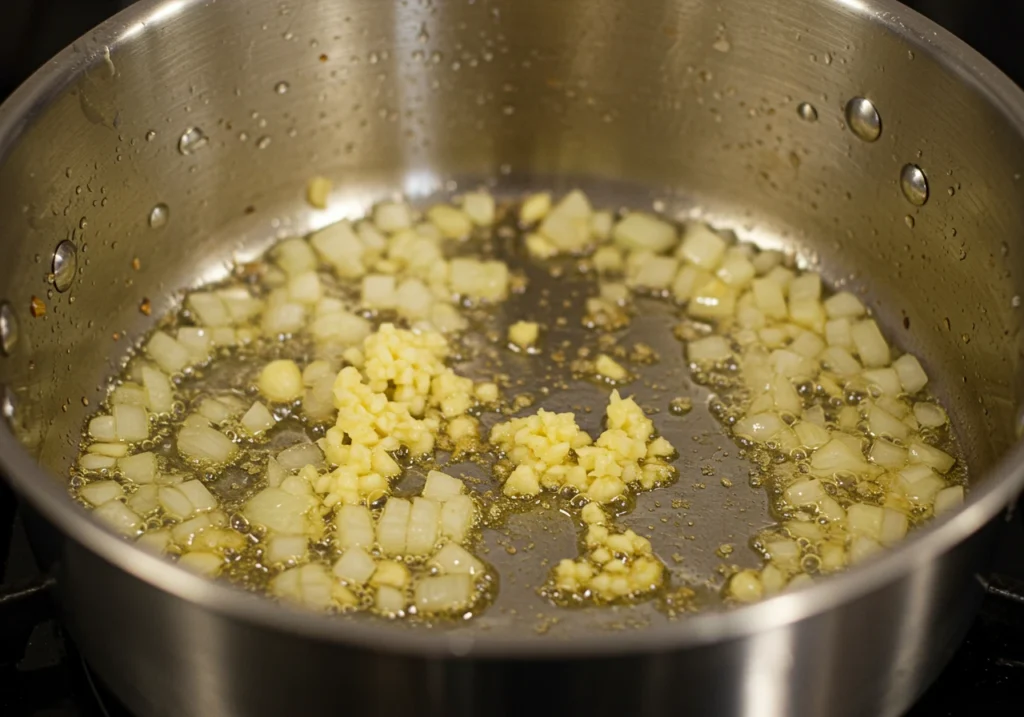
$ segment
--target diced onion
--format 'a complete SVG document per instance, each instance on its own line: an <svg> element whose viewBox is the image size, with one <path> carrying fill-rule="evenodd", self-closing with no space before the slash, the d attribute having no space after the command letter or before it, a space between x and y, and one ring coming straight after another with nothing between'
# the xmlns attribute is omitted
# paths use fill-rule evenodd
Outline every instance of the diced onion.
<svg viewBox="0 0 1024 717"><path fill-rule="evenodd" d="M269 307L263 314L261 326L264 333L274 336L293 334L304 326L306 314L306 309L302 304L289 302Z"/></svg>
<svg viewBox="0 0 1024 717"><path fill-rule="evenodd" d="M450 574L448 575L426 577L417 582L414 592L417 610L428 613L454 610L465 607L471 602L473 593L473 585L472 578L467 574Z"/></svg>
<svg viewBox="0 0 1024 717"><path fill-rule="evenodd" d="M765 550L772 562L776 565L791 569L795 569L798 565L801 554L801 549L797 541L785 539L786 540L777 540L766 543Z"/></svg>
<svg viewBox="0 0 1024 717"><path fill-rule="evenodd" d="M413 499L408 522L406 541L406 552L411 555L425 555L432 552L438 539L438 525L440 514L440 505L427 498L418 497Z"/></svg>
<svg viewBox="0 0 1024 717"><path fill-rule="evenodd" d="M364 277L362 283L361 302L364 307L375 309L393 309L397 306L396 284L394 276L381 274L371 274Z"/></svg>
<svg viewBox="0 0 1024 717"><path fill-rule="evenodd" d="M468 236L472 230L473 224L469 216L463 211L449 205L441 204L430 208L427 212L427 217L440 231L443 237L450 239L462 239Z"/></svg>
<svg viewBox="0 0 1024 717"><path fill-rule="evenodd" d="M811 472L817 475L831 475L838 472L847 472L857 474L867 472L869 467L863 455L858 451L834 434L833 440L815 451L811 459Z"/></svg>
<svg viewBox="0 0 1024 717"><path fill-rule="evenodd" d="M483 573L484 569L483 563L462 547L454 543L446 543L429 562L428 564L436 568L443 574L465 574L473 576Z"/></svg>
<svg viewBox="0 0 1024 717"><path fill-rule="evenodd" d="M257 401L253 403L249 409L243 416L241 420L241 424L251 435L256 436L267 431L275 425L275 419L268 409L261 403Z"/></svg>
<svg viewBox="0 0 1024 717"><path fill-rule="evenodd" d="M955 485L941 490L935 496L933 507L934 514L938 515L954 509L962 504L964 500L964 490L962 485Z"/></svg>
<svg viewBox="0 0 1024 717"><path fill-rule="evenodd" d="M830 439L829 433L823 426L804 420L792 426L802 447L810 448L818 448L826 444Z"/></svg>
<svg viewBox="0 0 1024 717"><path fill-rule="evenodd" d="M863 561L881 551L883 547L875 540L866 536L858 536L853 539L849 554L851 563L858 563Z"/></svg>
<svg viewBox="0 0 1024 717"><path fill-rule="evenodd" d="M185 304L202 325L211 327L226 326L232 323L231 317L225 305L218 295L210 292L193 292L186 299Z"/></svg>
<svg viewBox="0 0 1024 717"><path fill-rule="evenodd" d="M123 490L120 484L112 480L106 480L104 481L98 481L86 484L80 490L80 495L93 506L99 506L109 501L118 499L123 496Z"/></svg>
<svg viewBox="0 0 1024 717"><path fill-rule="evenodd" d="M690 263L709 271L716 269L727 247L726 241L704 224L699 222L695 222L687 225L678 253L679 257Z"/></svg>
<svg viewBox="0 0 1024 717"><path fill-rule="evenodd" d="M787 317L788 311L782 288L778 283L768 279L755 279L752 283L752 291L757 308L767 316L776 319L783 319Z"/></svg>
<svg viewBox="0 0 1024 717"><path fill-rule="evenodd" d="M654 216L640 212L631 212L615 225L612 234L614 241L628 250L639 250L660 253L674 247L678 239L675 227L671 224Z"/></svg>
<svg viewBox="0 0 1024 717"><path fill-rule="evenodd" d="M151 484L141 486L127 499L127 506L140 516L146 516L158 510L160 506L158 497L159 491L159 486Z"/></svg>
<svg viewBox="0 0 1024 717"><path fill-rule="evenodd" d="M158 470L157 456L151 452L144 452L119 459L118 466L126 479L138 484L149 484L155 482Z"/></svg>
<svg viewBox="0 0 1024 717"><path fill-rule="evenodd" d="M93 443L86 450L91 453L114 458L120 458L126 456L128 452L128 446L122 443Z"/></svg>
<svg viewBox="0 0 1024 717"><path fill-rule="evenodd" d="M217 463L225 463L233 457L237 450L237 446L223 434L209 426L193 426L181 427L177 439L177 446L179 453L192 460Z"/></svg>
<svg viewBox="0 0 1024 717"><path fill-rule="evenodd" d="M911 354L905 354L892 363L895 369L903 386L905 392L912 395L924 388L928 381L927 375L924 371L916 357Z"/></svg>
<svg viewBox="0 0 1024 717"><path fill-rule="evenodd" d="M860 503L854 503L847 508L847 526L854 535L863 535L878 541L881 533L884 515L883 509L877 506Z"/></svg>
<svg viewBox="0 0 1024 717"><path fill-rule="evenodd" d="M402 555L406 552L408 527L412 505L408 500L397 498L392 498L387 501L377 526L377 542L384 554L389 555Z"/></svg>
<svg viewBox="0 0 1024 717"><path fill-rule="evenodd" d="M197 511L203 512L211 510L217 507L217 500L200 480L192 480L183 482L177 486L177 490L183 494Z"/></svg>
<svg viewBox="0 0 1024 717"><path fill-rule="evenodd" d="M471 496L460 494L449 498L442 506L440 527L442 535L457 543L464 543L473 525L475 516L475 507Z"/></svg>
<svg viewBox="0 0 1024 717"><path fill-rule="evenodd" d="M838 292L824 301L824 307L826 312L830 319L843 318L858 318L865 313L865 308L863 304L856 296L849 292Z"/></svg>
<svg viewBox="0 0 1024 717"><path fill-rule="evenodd" d="M906 438L909 434L909 430L905 423L875 404L868 409L868 428L872 435L880 437L884 436L902 440Z"/></svg>
<svg viewBox="0 0 1024 717"><path fill-rule="evenodd" d="M759 576L755 570L744 570L733 575L728 584L728 594L732 598L745 603L755 602L761 599L764 593L764 589Z"/></svg>
<svg viewBox="0 0 1024 717"><path fill-rule="evenodd" d="M875 320L868 319L856 323L851 326L851 336L861 361L867 367L881 367L888 366L891 361L890 349Z"/></svg>
<svg viewBox="0 0 1024 717"><path fill-rule="evenodd" d="M428 474L422 492L422 496L438 502L444 502L465 492L465 486L462 481L446 474L438 471L431 470Z"/></svg>
<svg viewBox="0 0 1024 717"><path fill-rule="evenodd" d="M375 540L372 518L368 509L364 506L350 505L342 505L339 510L336 520L336 534L338 546L343 549L358 547L365 549L371 548L374 544Z"/></svg>
<svg viewBox="0 0 1024 717"><path fill-rule="evenodd" d="M725 337L713 335L687 343L687 354L689 362L703 362L707 361L714 362L723 361L729 358L733 353L731 346Z"/></svg>
<svg viewBox="0 0 1024 717"><path fill-rule="evenodd" d="M495 220L495 202L493 197L489 194L485 192L469 192L462 197L462 209L468 215L472 222L478 226L489 226L493 224Z"/></svg>
<svg viewBox="0 0 1024 717"><path fill-rule="evenodd" d="M820 482L816 479L809 479L800 481L789 486L784 492L784 496L787 502L796 507L800 507L815 504L823 499L827 496Z"/></svg>
<svg viewBox="0 0 1024 717"><path fill-rule="evenodd" d="M760 413L745 416L737 421L734 427L734 433L738 436L761 442L768 441L783 429L786 425L780 415L772 413Z"/></svg>
<svg viewBox="0 0 1024 717"><path fill-rule="evenodd" d="M370 584L374 586L387 585L397 588L403 588L407 586L411 578L409 570L404 563L393 560L383 560L378 562L375 570L370 580Z"/></svg>
<svg viewBox="0 0 1024 717"><path fill-rule="evenodd" d="M98 441L117 441L118 439L115 420L113 416L96 416L89 421L88 432L91 437Z"/></svg>
<svg viewBox="0 0 1024 717"><path fill-rule="evenodd" d="M878 539L884 545L891 546L897 543L905 537L909 526L909 522L906 516L902 512L888 508L884 508Z"/></svg>
<svg viewBox="0 0 1024 717"><path fill-rule="evenodd" d="M559 250L568 252L580 250L591 242L590 229L590 221L592 210L589 201L583 193L574 189L559 201L544 218L539 228L539 232L549 239Z"/></svg>
<svg viewBox="0 0 1024 717"><path fill-rule="evenodd" d="M204 575L213 576L217 574L222 567L224 562L223 558L212 552L204 551L195 551L184 554L180 557L178 562L181 566Z"/></svg>
<svg viewBox="0 0 1024 717"><path fill-rule="evenodd" d="M279 533L298 535L304 534L311 528L307 514L316 503L316 499L311 496L290 493L281 488L268 487L249 500L245 505L243 512L250 521Z"/></svg>
<svg viewBox="0 0 1024 717"><path fill-rule="evenodd" d="M825 332L826 341L829 346L836 346L848 350L855 348L850 330L850 323L848 318L844 317L827 321L824 328Z"/></svg>
<svg viewBox="0 0 1024 717"><path fill-rule="evenodd" d="M894 469L903 467L907 461L907 450L884 439L880 439L873 442L869 455L872 462L889 469Z"/></svg>
<svg viewBox="0 0 1024 717"><path fill-rule="evenodd" d="M333 567L333 574L351 584L362 585L366 583L374 573L377 568L377 563L365 550L359 547L353 547L346 550Z"/></svg>
<svg viewBox="0 0 1024 717"><path fill-rule="evenodd" d="M372 332L372 325L364 318L346 311L341 311L318 316L314 319L310 326L310 331L317 341L336 341L346 346L360 343Z"/></svg>
<svg viewBox="0 0 1024 717"><path fill-rule="evenodd" d="M141 518L123 503L117 500L112 500L104 503L93 510L93 515L105 522L115 530L125 535L132 536L136 535L143 522Z"/></svg>
<svg viewBox="0 0 1024 717"><path fill-rule="evenodd" d="M166 551L171 542L171 534L169 530L157 530L144 533L137 539L136 544L144 548L157 553L162 553Z"/></svg>
<svg viewBox="0 0 1024 717"><path fill-rule="evenodd" d="M306 241L300 238L292 238L278 244L272 249L271 254L277 264L289 276L297 275L316 268L316 256Z"/></svg>
<svg viewBox="0 0 1024 717"><path fill-rule="evenodd" d="M875 388L879 393L890 396L897 396L902 392L902 387L897 372L892 368L881 368L879 369L870 369L863 371L862 376L868 384L868 385Z"/></svg>
<svg viewBox="0 0 1024 717"><path fill-rule="evenodd" d="M202 362L209 358L212 346L211 336L209 330L196 327L183 327L177 330L176 340L184 347L188 350L193 361Z"/></svg>
<svg viewBox="0 0 1024 717"><path fill-rule="evenodd" d="M377 588L377 592L375 600L375 606L378 611L386 615L397 615L402 613L405 609L407 604L405 595L402 590L387 585L383 585Z"/></svg>
<svg viewBox="0 0 1024 717"><path fill-rule="evenodd" d="M147 408L154 413L167 413L172 410L174 398L173 388L167 376L158 370L148 367L142 367L142 374L143 384L147 397Z"/></svg>
<svg viewBox="0 0 1024 717"><path fill-rule="evenodd" d="M656 290L667 289L672 283L677 273L678 262L675 258L655 255L647 252L634 254L631 258L627 280L630 286Z"/></svg>
<svg viewBox="0 0 1024 717"><path fill-rule="evenodd" d="M821 295L821 278L819 274L812 272L806 272L795 278L789 283L789 298L790 302L819 302Z"/></svg>
<svg viewBox="0 0 1024 717"><path fill-rule="evenodd" d="M361 276L365 271L363 260L365 247L348 222L340 222L329 226L313 234L310 240L311 245L326 263L330 264L338 275L344 278L355 278Z"/></svg>
<svg viewBox="0 0 1024 717"><path fill-rule="evenodd" d="M412 227L412 213L408 205L403 202L381 202L374 207L373 220L378 229L389 234Z"/></svg>
<svg viewBox="0 0 1024 717"><path fill-rule="evenodd" d="M146 346L146 352L163 371L170 374L179 373L192 363L192 356L189 350L163 331L157 331L152 336Z"/></svg>
<svg viewBox="0 0 1024 717"><path fill-rule="evenodd" d="M928 445L919 441L915 441L910 444L908 454L911 463L921 463L933 468L940 473L946 473L951 469L955 462L955 458L940 449Z"/></svg>
<svg viewBox="0 0 1024 717"><path fill-rule="evenodd" d="M125 382L115 388L111 395L111 405L126 404L145 406L147 405L147 395L145 389L141 386L132 382Z"/></svg>
<svg viewBox="0 0 1024 717"><path fill-rule="evenodd" d="M522 203L519 212L519 222L525 226L532 225L541 220L547 215L551 208L552 202L551 194L546 192L529 195Z"/></svg>
<svg viewBox="0 0 1024 717"><path fill-rule="evenodd" d="M314 271L308 271L291 277L287 286L289 297L292 301L301 304L309 305L317 303L321 298L323 294L323 289L318 274Z"/></svg>
<svg viewBox="0 0 1024 717"><path fill-rule="evenodd" d="M149 435L149 423L145 409L139 406L121 404L112 407L112 414L115 422L117 437L122 440L130 442L144 441Z"/></svg>
<svg viewBox="0 0 1024 717"><path fill-rule="evenodd" d="M948 421L948 417L945 411L938 404L923 402L919 402L914 404L913 410L914 416L920 425L928 427L940 427L945 425Z"/></svg>
<svg viewBox="0 0 1024 717"><path fill-rule="evenodd" d="M263 561L268 564L277 564L288 563L304 559L308 551L308 539L304 536L282 535L275 535L268 540L263 555Z"/></svg>
<svg viewBox="0 0 1024 717"><path fill-rule="evenodd" d="M323 466L323 454L316 444L303 442L290 447L280 452L275 458L283 469L289 472L294 472L308 465L318 468Z"/></svg>
<svg viewBox="0 0 1024 717"><path fill-rule="evenodd" d="M231 419L234 414L233 406L213 398L202 399L198 407L197 412L211 422L218 425Z"/></svg>

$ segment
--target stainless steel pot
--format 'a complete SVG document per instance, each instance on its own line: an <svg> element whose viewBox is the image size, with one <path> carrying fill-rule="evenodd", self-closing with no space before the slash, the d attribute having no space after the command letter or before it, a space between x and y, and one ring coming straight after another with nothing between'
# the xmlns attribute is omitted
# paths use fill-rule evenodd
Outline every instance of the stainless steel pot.
<svg viewBox="0 0 1024 717"><path fill-rule="evenodd" d="M569 1L377 2L370 0L150 0L132 7L72 46L32 78L0 110L0 226L7 259L0 265L3 411L10 421L0 431L0 461L13 486L47 521L35 531L40 550L55 563L62 613L87 660L129 707L143 715L275 715L356 709L360 714L588 713L592 714L897 715L910 704L957 646L981 594L977 583L1004 508L1024 484L1024 447L1016 443L1024 221L1024 95L986 61L938 28L890 0ZM820 584L739 610L694 616L655 630L586 634L566 642L510 631L418 631L298 613L184 572L117 539L71 503L61 482L88 407L103 395L96 378L115 369L128 344L150 323L137 307L147 297L156 313L173 305L175 288L221 274L226 260L254 254L275 235L311 228L300 190L313 171L333 175L353 212L395 188L416 196L443 190L445 180L495 179L497 191L611 181L672 211L701 206L707 216L758 242L793 245L837 282L869 287L873 305L903 344L929 358L959 430L976 480L966 507L882 558ZM900 169L910 162L924 171L930 197L920 206L922 183Z"/></svg>

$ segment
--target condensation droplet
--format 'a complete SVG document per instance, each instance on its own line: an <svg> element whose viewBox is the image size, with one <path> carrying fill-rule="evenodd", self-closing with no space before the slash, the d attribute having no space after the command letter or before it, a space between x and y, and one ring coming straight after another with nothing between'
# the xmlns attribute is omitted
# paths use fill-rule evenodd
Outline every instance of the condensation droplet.
<svg viewBox="0 0 1024 717"><path fill-rule="evenodd" d="M882 124L879 112L871 101L863 97L854 97L847 102L844 113L847 124L853 133L860 139L867 142L874 142L880 137L882 130Z"/></svg>
<svg viewBox="0 0 1024 717"><path fill-rule="evenodd" d="M904 221L907 227L913 229L915 225L915 220L913 216L908 214L904 217Z"/></svg>
<svg viewBox="0 0 1024 717"><path fill-rule="evenodd" d="M179 138L178 147L178 151L183 155L189 155L202 148L208 143L208 139L200 128L196 127L188 127Z"/></svg>
<svg viewBox="0 0 1024 717"><path fill-rule="evenodd" d="M151 210L148 217L148 223L150 227L156 229L164 226L167 222L169 218L169 207L163 203L158 203Z"/></svg>
<svg viewBox="0 0 1024 717"><path fill-rule="evenodd" d="M257 141L255 146L259 149L264 149L271 144L271 138L268 136L261 136Z"/></svg>
<svg viewBox="0 0 1024 717"><path fill-rule="evenodd" d="M917 164L907 163L901 170L899 181L901 189L906 199L912 204L916 206L923 206L927 201L929 195L929 191L927 178L923 170Z"/></svg>
<svg viewBox="0 0 1024 717"><path fill-rule="evenodd" d="M811 104L807 102L801 102L796 109L801 119L812 123L818 119L818 113L815 107Z"/></svg>
<svg viewBox="0 0 1024 717"><path fill-rule="evenodd" d="M277 94L281 95L285 94L289 91L290 87L289 83L284 81L280 81L274 86L274 90Z"/></svg>
<svg viewBox="0 0 1024 717"><path fill-rule="evenodd" d="M149 130L145 135L146 142L147 141L153 141L156 137L157 134L155 130Z"/></svg>

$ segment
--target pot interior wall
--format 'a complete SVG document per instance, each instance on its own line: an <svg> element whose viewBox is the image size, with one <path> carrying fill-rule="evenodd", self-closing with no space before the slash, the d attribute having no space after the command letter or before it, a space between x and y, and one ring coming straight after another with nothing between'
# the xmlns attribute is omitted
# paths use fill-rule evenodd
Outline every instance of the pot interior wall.
<svg viewBox="0 0 1024 717"><path fill-rule="evenodd" d="M0 223L7 252L0 269L0 298L9 301L18 325L18 342L0 364L0 378L17 400L15 423L22 439L54 472L63 473L76 445L80 427L135 338L154 322L138 309L149 298L155 317L174 305L180 288L223 275L231 259L253 255L271 239L358 213L375 199L398 190L416 198L487 180L510 195L536 184L562 189L612 180L629 190L607 201L661 202L670 214L699 207L708 217L762 243L791 246L837 283L862 291L900 345L919 353L952 410L976 477L1013 441L1024 203L1020 201L1024 151L1019 128L932 54L928 38L900 38L893 18L877 17L849 2L733 0L729 3L508 0L453 3L324 0L300 2L183 1L154 4L148 22L85 38L59 62L83 69L78 79L37 94L0 167ZM858 94L874 100L884 128L877 142L863 142L845 125L843 107ZM52 252L63 239L77 245L78 271L70 291L58 293L50 282ZM931 197L922 208L908 203L898 185L901 166L918 163L928 175ZM311 213L303 202L305 182L312 173L331 176L337 189L329 212ZM33 296L45 306L45 316L31 316Z"/></svg>

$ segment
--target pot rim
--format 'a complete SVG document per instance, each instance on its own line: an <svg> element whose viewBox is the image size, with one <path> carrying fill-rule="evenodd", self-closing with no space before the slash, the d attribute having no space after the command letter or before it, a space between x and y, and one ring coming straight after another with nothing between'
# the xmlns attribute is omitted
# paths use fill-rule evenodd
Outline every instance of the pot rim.
<svg viewBox="0 0 1024 717"><path fill-rule="evenodd" d="M596 657L681 649L743 637L793 624L854 600L895 581L961 543L992 520L1024 488L1024 442L1018 441L969 495L964 506L875 560L797 591L732 610L698 614L658 630L578 635L566 640L527 633L496 635L470 629L446 631L410 630L334 618L285 606L196 574L123 540L91 517L69 497L64 484L36 462L14 436L8 424L0 420L0 465L12 486L64 534L109 563L160 590L224 616L267 629L292 632L306 638L409 654L441 656L526 659L551 659L576 656ZM142 0L106 21L40 68L0 106L0 157L5 157L35 116L80 73L140 33L156 30L184 10L206 4L207 0ZM947 71L976 90L1024 134L1024 93L1003 73L966 44L926 18L892 0L829 0L834 6L904 37L910 45L932 55Z"/></svg>

